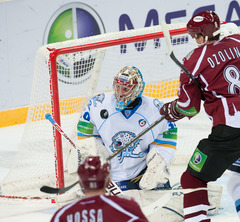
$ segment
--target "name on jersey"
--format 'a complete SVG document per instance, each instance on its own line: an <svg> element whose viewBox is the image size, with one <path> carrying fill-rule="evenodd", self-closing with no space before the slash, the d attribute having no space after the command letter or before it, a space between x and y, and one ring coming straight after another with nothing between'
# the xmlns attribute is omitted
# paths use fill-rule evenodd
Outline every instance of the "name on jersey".
<svg viewBox="0 0 240 222"><path fill-rule="evenodd" d="M88 221L99 222L103 222L103 214L102 209L96 209L98 210L92 209L88 210L83 210L80 212L78 212L78 211L73 214L69 214L66 216L67 222L83 222Z"/></svg>
<svg viewBox="0 0 240 222"><path fill-rule="evenodd" d="M211 56L207 58L208 63L210 64L211 68L214 68L222 62L225 62L229 60L235 59L240 57L240 52L238 48L239 47L233 47L231 48L230 48L219 51Z"/></svg>

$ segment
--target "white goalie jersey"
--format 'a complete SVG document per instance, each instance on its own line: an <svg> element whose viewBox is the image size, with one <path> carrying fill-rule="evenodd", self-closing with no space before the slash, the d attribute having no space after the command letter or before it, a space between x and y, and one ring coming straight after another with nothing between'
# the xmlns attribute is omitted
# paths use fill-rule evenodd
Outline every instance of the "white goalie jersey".
<svg viewBox="0 0 240 222"><path fill-rule="evenodd" d="M83 113L78 124L78 138L79 140L91 137L94 137L104 145L110 155L117 151L130 141L151 124L161 117L159 111L163 104L157 99L145 96L141 96L138 104L132 109L125 109L122 111L116 111L115 107L116 101L114 93L102 93L92 98ZM175 124L164 119L164 120L157 125L144 135L138 140L127 148L111 159L112 181L117 182L131 179L137 176L146 166L146 156L150 149L155 147L157 151L166 161L169 164L173 158L176 149L177 141L177 129Z"/></svg>

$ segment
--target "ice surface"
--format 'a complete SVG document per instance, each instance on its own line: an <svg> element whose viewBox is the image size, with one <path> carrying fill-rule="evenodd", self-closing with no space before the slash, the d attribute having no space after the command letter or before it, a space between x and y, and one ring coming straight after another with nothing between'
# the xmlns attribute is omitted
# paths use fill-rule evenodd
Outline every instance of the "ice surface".
<svg viewBox="0 0 240 222"><path fill-rule="evenodd" d="M55 205L48 200L44 201L32 200L24 200L26 201L18 200L14 200L8 201L0 199L0 221L5 222L11 222L13 221L24 222L28 221L41 222L49 221L53 214L57 209ZM19 142L20 143L24 128L24 124L19 125L0 128L0 182L11 168L11 164L14 160L14 157L17 152ZM236 215L234 204L231 198L227 193L225 185L229 175L227 171L223 176L216 181L216 183L223 185L223 194L221 202L221 206L222 208L216 216L211 217L212 222L235 222L239 221L237 214ZM171 177L173 182L178 181L180 176L184 169L184 167L178 167L173 168Z"/></svg>

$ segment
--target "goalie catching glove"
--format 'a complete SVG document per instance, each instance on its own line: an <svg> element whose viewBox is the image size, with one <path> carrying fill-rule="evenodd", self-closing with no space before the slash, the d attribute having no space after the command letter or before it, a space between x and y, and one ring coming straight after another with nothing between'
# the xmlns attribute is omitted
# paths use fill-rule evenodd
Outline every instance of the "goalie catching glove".
<svg viewBox="0 0 240 222"><path fill-rule="evenodd" d="M176 108L177 99L173 101L168 103L165 103L160 110L160 114L166 117L165 118L165 119L171 122L174 122L179 120L185 117L185 116L178 112Z"/></svg>
<svg viewBox="0 0 240 222"><path fill-rule="evenodd" d="M157 187L158 185L167 183L170 175L168 170L166 161L163 158L160 154L159 155L155 149L152 149L148 154L146 158L147 164L147 169L143 175L139 183L140 188L146 190L150 190Z"/></svg>

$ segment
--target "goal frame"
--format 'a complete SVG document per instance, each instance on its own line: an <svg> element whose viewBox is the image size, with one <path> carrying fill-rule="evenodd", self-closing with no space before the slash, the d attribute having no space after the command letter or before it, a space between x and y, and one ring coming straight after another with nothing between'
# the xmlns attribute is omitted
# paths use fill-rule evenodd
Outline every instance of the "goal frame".
<svg viewBox="0 0 240 222"><path fill-rule="evenodd" d="M124 44L133 43L149 40L153 39L164 38L164 33L162 31L153 33L134 36L111 40L94 43L80 45L78 46L62 48L58 49L52 48L47 48L50 52L49 68L50 80L51 103L52 105L52 114L54 119L59 126L61 126L60 115L59 99L58 88L57 65L57 56L64 54L78 52L95 49L102 48ZM62 138L60 133L53 127L54 146L56 151L55 156L56 159L55 164L55 170L57 177L56 184L57 188L62 188L65 186L64 183L63 157L62 150ZM187 33L187 28L179 28L177 29L169 30L170 36L173 36Z"/></svg>

